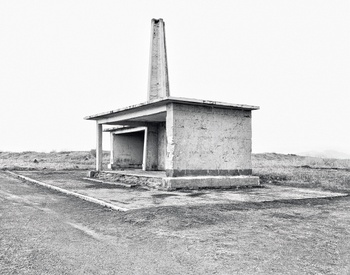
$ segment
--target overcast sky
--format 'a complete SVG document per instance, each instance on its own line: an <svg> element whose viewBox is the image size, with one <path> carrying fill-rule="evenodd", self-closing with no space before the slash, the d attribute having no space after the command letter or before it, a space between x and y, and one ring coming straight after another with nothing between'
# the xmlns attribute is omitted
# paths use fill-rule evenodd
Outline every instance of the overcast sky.
<svg viewBox="0 0 350 275"><path fill-rule="evenodd" d="M0 151L14 151L89 150L95 147L95 122L82 120L84 116L111 110L146 101L151 18L163 18L165 22L169 69L170 91L172 96L186 97L260 106L261 110L253 112L253 152L297 153L306 151L331 149L350 154L350 0L315 0L215 1L196 0L176 1L103 1L99 0L65 1L32 1L24 0L10 1L2 0L0 4ZM108 135L104 141L105 149L109 148Z"/></svg>

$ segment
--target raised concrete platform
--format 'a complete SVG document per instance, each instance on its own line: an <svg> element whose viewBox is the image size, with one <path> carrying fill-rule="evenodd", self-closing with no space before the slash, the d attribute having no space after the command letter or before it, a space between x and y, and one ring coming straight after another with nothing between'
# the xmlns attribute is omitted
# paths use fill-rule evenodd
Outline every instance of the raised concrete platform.
<svg viewBox="0 0 350 275"><path fill-rule="evenodd" d="M188 189L215 188L230 188L242 186L252 187L259 186L259 177L255 176L201 176L167 177L165 171L145 171L138 169L131 169L133 170L106 171L100 172L99 178L102 179L119 181L121 180L132 183L156 188L165 190Z"/></svg>
<svg viewBox="0 0 350 275"><path fill-rule="evenodd" d="M54 172L32 171L17 171L15 174L21 175L23 179L27 180L39 185L98 204L116 210L124 211L155 207L184 206L204 205L213 204L238 204L244 202L257 202L313 199L348 196L347 194L320 190L269 185L265 185L257 188L222 190L218 189L210 190L197 190L163 191L142 187L126 188L116 185L92 182L83 179L86 173L82 171L58 171Z"/></svg>

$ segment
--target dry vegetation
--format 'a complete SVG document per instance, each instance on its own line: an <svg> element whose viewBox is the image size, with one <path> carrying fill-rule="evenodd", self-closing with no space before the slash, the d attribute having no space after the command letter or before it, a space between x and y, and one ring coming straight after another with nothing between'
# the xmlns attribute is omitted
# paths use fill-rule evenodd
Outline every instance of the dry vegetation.
<svg viewBox="0 0 350 275"><path fill-rule="evenodd" d="M19 152L0 152L0 170L85 170L94 168L96 154L94 149L89 151L65 151L57 152L53 151L49 153L37 152L31 151ZM109 158L109 153L104 151L103 158L103 162L107 165Z"/></svg>
<svg viewBox="0 0 350 275"><path fill-rule="evenodd" d="M252 159L254 175L258 175L263 183L268 183L284 185L315 188L319 187L324 189L350 192L350 160L330 159L300 156L291 154L287 155L271 153L266 153L262 154L253 154ZM0 152L0 170L81 170L94 169L95 157L95 149L88 151L67 151L44 153L28 151L19 153L13 152ZM104 152L103 157L104 167L109 161L109 152Z"/></svg>
<svg viewBox="0 0 350 275"><path fill-rule="evenodd" d="M350 192L350 160L332 159L308 157L293 155L287 155L271 153L266 153L264 154L254 154L252 159L253 167L253 173L259 176L262 183L270 183L284 185L303 187L309 187L313 188L318 187L329 190Z"/></svg>

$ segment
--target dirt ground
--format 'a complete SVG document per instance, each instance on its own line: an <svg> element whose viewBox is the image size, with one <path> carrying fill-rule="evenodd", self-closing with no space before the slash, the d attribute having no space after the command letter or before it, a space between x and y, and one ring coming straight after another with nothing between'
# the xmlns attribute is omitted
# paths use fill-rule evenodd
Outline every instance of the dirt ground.
<svg viewBox="0 0 350 275"><path fill-rule="evenodd" d="M350 201L349 197L261 202L245 202L233 204L215 204L194 206L160 207L124 212L111 211L96 205L12 178L0 172L0 274L7 274L350 274Z"/></svg>

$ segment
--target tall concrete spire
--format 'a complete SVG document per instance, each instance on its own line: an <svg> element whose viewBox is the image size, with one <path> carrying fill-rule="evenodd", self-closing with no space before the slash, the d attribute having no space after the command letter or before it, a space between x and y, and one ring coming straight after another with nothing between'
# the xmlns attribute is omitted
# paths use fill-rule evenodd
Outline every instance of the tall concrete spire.
<svg viewBox="0 0 350 275"><path fill-rule="evenodd" d="M151 24L151 43L150 52L149 71L148 94L148 101L149 101L170 96L168 75L167 58L166 50L165 29L165 25L163 19L152 19Z"/></svg>

